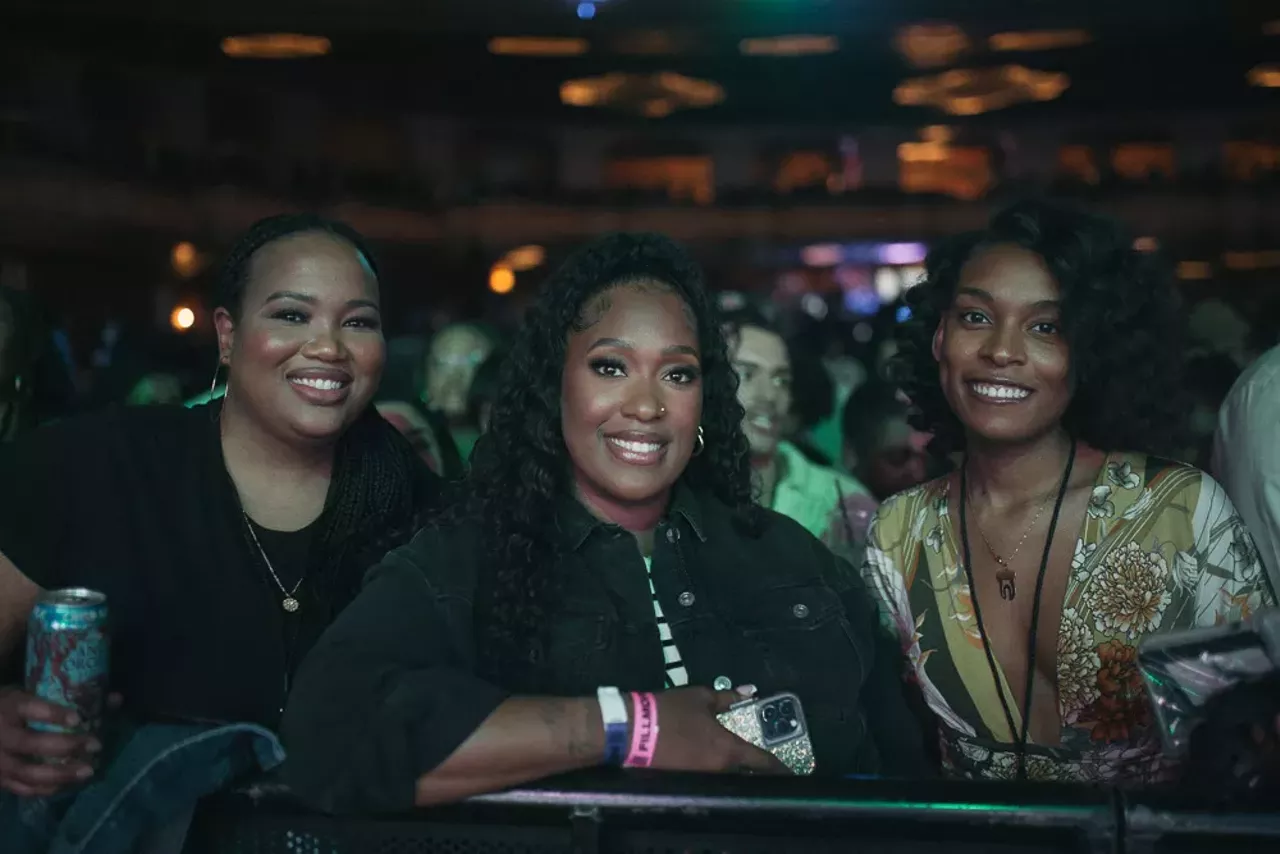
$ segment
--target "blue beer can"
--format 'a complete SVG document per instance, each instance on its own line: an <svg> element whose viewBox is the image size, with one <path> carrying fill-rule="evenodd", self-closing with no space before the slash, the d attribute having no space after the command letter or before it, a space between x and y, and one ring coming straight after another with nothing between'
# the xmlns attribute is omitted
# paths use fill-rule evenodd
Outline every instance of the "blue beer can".
<svg viewBox="0 0 1280 854"><path fill-rule="evenodd" d="M71 588L43 592L38 598L29 618L25 665L25 687L27 692L47 702L76 709L81 724L72 731L89 734L97 730L101 721L107 692L110 652L107 599L103 593L83 588ZM33 722L31 728L44 731L67 732L65 727Z"/></svg>

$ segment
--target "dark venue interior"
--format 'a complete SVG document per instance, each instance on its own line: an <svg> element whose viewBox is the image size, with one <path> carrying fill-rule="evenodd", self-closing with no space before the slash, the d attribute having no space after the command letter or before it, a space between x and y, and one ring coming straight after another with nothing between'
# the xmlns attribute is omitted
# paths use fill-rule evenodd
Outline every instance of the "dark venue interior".
<svg viewBox="0 0 1280 854"><path fill-rule="evenodd" d="M222 394L227 353L216 323L223 257L265 216L314 212L350 226L368 242L377 295L387 356L377 406L444 481L512 464L485 434L520 426L498 397L529 377L487 358L521 353L540 291L581 245L615 232L662 232L703 269L709 297L726 316L745 306L768 318L741 324L785 341L787 411L775 413L788 446L830 474L849 536L809 531L845 563L861 570L868 523L884 531L888 496L968 469L966 445L937 451L896 371L940 247L1025 199L1082 208L1123 226L1125 265L1159 264L1184 324L1176 407L1188 424L1165 456L1221 479L1222 408L1234 385L1280 344L1280 2L1264 0L692 0L4 0L0 5L0 285L28 319L27 398L12 435L124 405L202 406ZM446 852L450 854L755 852L1164 852L1280 850L1280 713L1273 686L1233 709L1227 739L1272 728L1249 744L1196 742L1194 760L1228 778L1182 788L1127 786L1119 773L1066 782L1026 770L1033 720L1022 721L1018 765L927 779L788 779L590 768L448 803L417 806L388 814L325 816L277 775L240 774L186 807L178 841L153 832L129 850L302 854ZM1133 505L1115 505L1131 470L1080 452L1073 431L1066 470L1053 469L1049 494L997 540L1028 562L1016 596L1036 596L1027 673L1035 664L1040 588L1055 536L1023 533L1071 511L1072 466L1094 465L1099 481L1079 499L1081 530L1103 517L1134 518L1161 495L1152 462ZM1267 535L1230 512L1240 540L1184 543L1162 528L1143 529L1165 579L1149 607L1160 614L1199 578L1230 579L1224 555L1248 553L1262 589L1280 574L1265 556ZM1171 743L1150 663L1137 650L1143 614L1114 619L1134 641L1123 650L1105 645L1101 609L1094 644L1074 659L1103 685L1131 680L1151 742ZM1100 312L1069 341L1102 341L1093 373L1063 368L1074 396L1162 350L1116 345L1106 329L1154 328L1157 299L1133 311ZM455 412L429 377L446 334L464 329L477 340ZM1275 599L1227 587L1198 599L1231 606L1177 630L1251 622ZM259 525L241 488L240 517L290 610L311 605L277 578L263 536L298 528ZM881 440L879 414L912 435L888 475L875 470L861 444ZM1006 648L1026 659L1023 638L990 644L979 613L976 630L938 627L938 638L968 632L985 680ZM999 705L957 704L952 714L1019 735L998 675ZM1068 710L1067 688L1054 682L1064 725L1120 744L1115 721ZM926 617L908 580L905 651L923 675ZM595 647L576 654L585 673L630 624L590 615ZM24 569L0 517L0 602L14 590L2 570ZM11 438L5 407L6 303L0 299L0 444ZM38 471L8 489L0 514L45 491ZM794 595L782 616L823 631L819 605ZM258 767L260 746L244 741L223 759L227 768ZM1053 558L1074 572L1090 557L1085 536ZM947 568L953 579L972 564L966 527ZM1065 675L1069 631L1040 641ZM1148 404L1099 391L1121 421ZM0 624L1 686L19 682ZM866 503L852 526L844 506L849 481ZM724 334L735 370L746 339L738 327ZM749 422L737 462L761 459ZM954 524L980 519L967 486ZM690 471L706 462L700 408ZM942 539L946 521L933 516L914 536ZM263 732L291 725L283 696ZM948 396L954 419L977 447L966 411ZM982 606L988 620L1007 597L1004 583ZM964 265L1009 237L976 242ZM1145 591L1138 576L1121 576L1115 589ZM177 799L185 777L154 782ZM372 568L389 549L363 541ZM1177 507L1201 526L1206 505ZM696 585L668 591L686 608ZM1010 566L988 539L992 570ZM570 367L574 339L552 351ZM431 753L407 735L404 756ZM573 445L558 419L546 434ZM672 286L692 318L697 301ZM651 574L652 605L667 594ZM1164 389L1157 365L1147 391Z"/></svg>

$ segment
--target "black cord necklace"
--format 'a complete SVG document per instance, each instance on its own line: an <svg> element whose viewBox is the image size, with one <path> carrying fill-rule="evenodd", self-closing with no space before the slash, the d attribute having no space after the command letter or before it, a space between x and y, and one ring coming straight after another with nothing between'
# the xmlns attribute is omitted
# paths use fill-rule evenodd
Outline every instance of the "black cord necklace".
<svg viewBox="0 0 1280 854"><path fill-rule="evenodd" d="M1070 481L1077 449L1077 443L1073 440L1051 519L1035 586L1031 625L1028 635L1027 665L1022 713L1022 728L1016 727L1009 704L1000 680L998 668L985 629L971 567L971 557L967 526L968 489L967 484L967 455L960 471L960 523L966 579L970 589L973 611L993 680L1010 732L1017 738L1015 752L1017 765L1016 778L1026 780L1025 751L1029 732L1036 653L1036 643L1043 584L1060 513Z"/></svg>

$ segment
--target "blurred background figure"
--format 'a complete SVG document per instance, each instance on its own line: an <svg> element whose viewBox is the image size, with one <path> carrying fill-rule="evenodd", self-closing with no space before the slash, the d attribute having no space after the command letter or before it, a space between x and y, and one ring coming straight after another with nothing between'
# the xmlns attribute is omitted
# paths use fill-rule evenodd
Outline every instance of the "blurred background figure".
<svg viewBox="0 0 1280 854"><path fill-rule="evenodd" d="M24 330L20 322L17 292L0 287L0 442L9 440L17 433L25 416L24 393L25 368L24 361L29 349L25 343Z"/></svg>
<svg viewBox="0 0 1280 854"><path fill-rule="evenodd" d="M857 559L874 506L863 484L829 466L818 464L784 436L795 414L794 388L797 376L792 349L763 313L748 304L736 310L721 313L732 364L739 377L738 399L744 410L743 428L750 447L754 484L758 503L795 520L841 555ZM822 367L819 363L807 366L806 377Z"/></svg>
<svg viewBox="0 0 1280 854"><path fill-rule="evenodd" d="M507 354L505 347L499 347L491 352L473 376L468 393L468 416L481 435L487 431L492 410L499 390L501 374Z"/></svg>
<svg viewBox="0 0 1280 854"><path fill-rule="evenodd" d="M388 341L386 366L375 404L377 411L409 440L419 455L435 473L450 481L464 474L464 463L443 415L430 409L423 400L421 370L426 350L424 339L417 336L404 336Z"/></svg>
<svg viewBox="0 0 1280 854"><path fill-rule="evenodd" d="M1181 461L1205 469L1209 469L1215 431L1219 422L1219 410L1241 373L1240 364L1227 353L1210 351L1190 358L1185 367L1185 388L1191 403L1191 409L1188 420L1188 445L1181 455Z"/></svg>
<svg viewBox="0 0 1280 854"><path fill-rule="evenodd" d="M913 428L908 422L909 403L901 391L891 384L879 379L872 379L857 389L846 402L842 412L843 463L879 502L922 483L929 477L930 469L927 447L930 436Z"/></svg>
<svg viewBox="0 0 1280 854"><path fill-rule="evenodd" d="M183 392L180 379L174 374L159 372L148 374L137 382L127 396L126 402L130 405L165 405L183 403Z"/></svg>
<svg viewBox="0 0 1280 854"><path fill-rule="evenodd" d="M463 460L467 459L481 431L470 413L468 396L471 384L478 370L496 346L496 336L488 329L478 324L460 323L446 326L431 339L425 362L425 400L431 409L443 415Z"/></svg>

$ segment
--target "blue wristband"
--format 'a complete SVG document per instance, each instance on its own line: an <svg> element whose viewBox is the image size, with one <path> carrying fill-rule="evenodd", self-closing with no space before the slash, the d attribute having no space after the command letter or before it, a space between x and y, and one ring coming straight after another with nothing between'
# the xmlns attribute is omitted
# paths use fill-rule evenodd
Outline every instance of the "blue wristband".
<svg viewBox="0 0 1280 854"><path fill-rule="evenodd" d="M597 694L603 719L605 742L605 765L622 766L628 752L628 713L620 692L615 688L599 688Z"/></svg>

